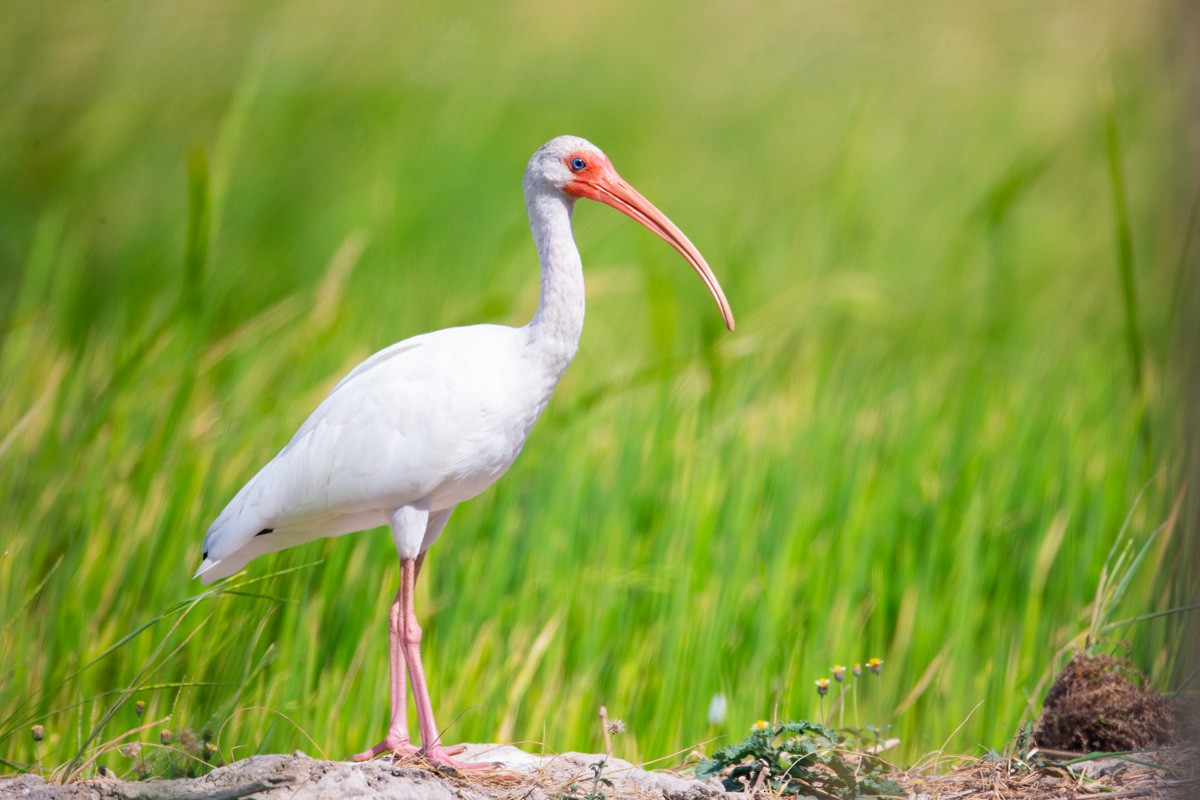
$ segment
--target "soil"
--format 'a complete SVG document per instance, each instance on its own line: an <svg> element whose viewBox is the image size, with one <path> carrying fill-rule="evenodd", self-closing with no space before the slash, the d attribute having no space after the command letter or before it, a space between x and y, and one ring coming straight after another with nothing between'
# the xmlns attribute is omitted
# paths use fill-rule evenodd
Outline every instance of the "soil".
<svg viewBox="0 0 1200 800"><path fill-rule="evenodd" d="M931 763L920 769L913 769L896 778L911 792L914 800L1052 800L1122 800L1126 798L1143 798L1147 800L1195 800L1200 797L1200 777L1195 769L1198 753L1193 749L1178 748L1173 750L1142 753L1127 757L1107 757L1078 761L1084 754L1061 753L1055 760L1041 756L1032 764L1016 758L969 759L958 768L947 772L944 763Z"/></svg>

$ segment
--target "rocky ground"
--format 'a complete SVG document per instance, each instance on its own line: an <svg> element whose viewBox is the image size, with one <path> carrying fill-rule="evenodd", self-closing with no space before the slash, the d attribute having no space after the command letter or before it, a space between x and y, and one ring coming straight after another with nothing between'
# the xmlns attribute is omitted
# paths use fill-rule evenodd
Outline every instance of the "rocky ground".
<svg viewBox="0 0 1200 800"><path fill-rule="evenodd" d="M111 778L88 779L66 784L47 783L41 776L24 775L0 780L0 799L34 800L237 800L244 797L265 800L323 800L330 798L441 800L680 800L768 797L764 792L727 792L715 783L704 783L669 772L647 772L617 758L607 759L599 782L593 768L604 756L573 753L541 757L510 746L472 745L461 759L497 762L502 766L492 774L456 775L410 765L394 765L384 758L363 764L312 759L302 754L253 756L194 779L128 782ZM916 800L965 800L969 798L1068 798L1075 800L1134 798L1200 798L1200 784L1187 778L1188 759L1178 752L1137 759L1098 759L1070 767L1045 765L1035 768L1012 759L968 760L956 769L933 763L894 776Z"/></svg>
<svg viewBox="0 0 1200 800"><path fill-rule="evenodd" d="M583 800L588 793L601 792L608 798L626 797L659 800L694 800L724 796L721 788L665 772L647 772L617 758L607 758L601 777L612 784L597 781L593 766L605 757L574 753L552 756L536 756L511 746L469 745L461 760L495 762L501 766L495 772L464 775L435 771L419 766L394 765L386 758L364 763L316 760L303 755L258 755L215 770L201 778L159 781L129 782L113 779L90 779L64 785L45 782L41 777L27 775L0 781L0 797L33 800L232 800L252 797L267 800L324 800L328 798L401 798L418 800L541 800L576 798Z"/></svg>

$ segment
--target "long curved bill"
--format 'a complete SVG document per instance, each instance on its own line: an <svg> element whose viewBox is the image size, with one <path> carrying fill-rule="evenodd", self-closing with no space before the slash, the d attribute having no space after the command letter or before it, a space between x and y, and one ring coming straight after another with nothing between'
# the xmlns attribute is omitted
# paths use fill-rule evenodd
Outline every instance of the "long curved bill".
<svg viewBox="0 0 1200 800"><path fill-rule="evenodd" d="M704 282L716 302L728 330L734 331L735 323L731 308L716 277L700 253L684 234L658 209L609 167L603 174L594 178L575 181L566 188L569 192L609 205L638 222L674 247L688 262Z"/></svg>

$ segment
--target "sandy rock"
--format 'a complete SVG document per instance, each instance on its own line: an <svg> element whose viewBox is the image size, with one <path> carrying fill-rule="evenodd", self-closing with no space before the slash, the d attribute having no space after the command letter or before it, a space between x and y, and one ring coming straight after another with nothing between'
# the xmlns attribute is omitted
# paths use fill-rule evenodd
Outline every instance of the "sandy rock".
<svg viewBox="0 0 1200 800"><path fill-rule="evenodd" d="M595 754L534 755L509 745L468 745L460 760L498 763L496 772L461 774L448 771L440 772L418 765L393 765L387 758L361 763L316 760L302 754L253 756L194 779L130 782L108 778L90 779L67 785L48 784L38 776L24 775L0 781L0 798L7 800L236 800L247 798L266 800L329 800L347 798L415 800L548 800L552 797L588 794L594 787L593 765L605 758ZM601 776L613 783L596 787L609 798L644 798L648 800L701 800L726 796L710 785L668 773L644 771L625 761L609 757Z"/></svg>

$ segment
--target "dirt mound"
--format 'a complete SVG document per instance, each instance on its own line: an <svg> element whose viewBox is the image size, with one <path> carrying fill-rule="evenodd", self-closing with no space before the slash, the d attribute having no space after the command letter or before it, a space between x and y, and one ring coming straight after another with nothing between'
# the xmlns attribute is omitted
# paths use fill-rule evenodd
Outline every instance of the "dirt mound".
<svg viewBox="0 0 1200 800"><path fill-rule="evenodd" d="M1042 714L1035 727L1034 739L1039 747L1065 751L1112 752L1168 747L1177 741L1178 719L1169 701L1148 685L1148 678L1125 659L1103 655L1094 657L1078 652L1057 677L1046 696Z"/></svg>

